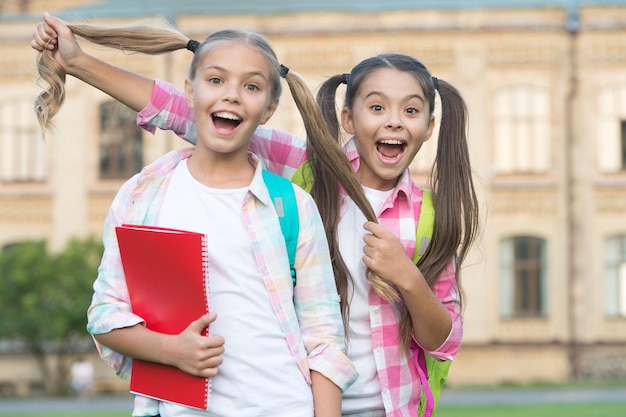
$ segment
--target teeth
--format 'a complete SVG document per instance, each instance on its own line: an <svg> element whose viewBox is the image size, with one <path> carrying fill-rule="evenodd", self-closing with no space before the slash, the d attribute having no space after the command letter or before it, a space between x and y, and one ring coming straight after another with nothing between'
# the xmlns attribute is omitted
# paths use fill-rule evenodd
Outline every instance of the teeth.
<svg viewBox="0 0 626 417"><path fill-rule="evenodd" d="M233 120L238 121L236 120L240 120L241 119L237 116L231 113L227 112L218 112L213 115L216 117Z"/></svg>
<svg viewBox="0 0 626 417"><path fill-rule="evenodd" d="M383 144L392 145L402 145L403 143L402 141L398 140L393 140L390 139L386 140L380 140L379 142Z"/></svg>

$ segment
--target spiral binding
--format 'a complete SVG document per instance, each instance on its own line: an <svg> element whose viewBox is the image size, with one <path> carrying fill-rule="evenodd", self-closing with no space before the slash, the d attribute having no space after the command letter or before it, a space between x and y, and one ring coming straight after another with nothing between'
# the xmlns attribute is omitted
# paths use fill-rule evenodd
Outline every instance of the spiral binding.
<svg viewBox="0 0 626 417"><path fill-rule="evenodd" d="M203 235L201 244L202 246L202 270L204 278L204 285L206 294L205 298L206 308L206 312L209 313L210 309L210 298L208 277L209 273L208 256L208 240L207 242L208 237L205 235Z"/></svg>
<svg viewBox="0 0 626 417"><path fill-rule="evenodd" d="M208 277L209 275L208 248L208 239L207 235L203 235L201 245L202 243L202 270L204 278L205 298L205 303L206 311L208 314L211 310L210 294ZM205 395L204 402L206 407L208 407L208 402L209 394L211 390L211 384L208 378L205 378ZM208 334L208 328L207 330L207 336Z"/></svg>

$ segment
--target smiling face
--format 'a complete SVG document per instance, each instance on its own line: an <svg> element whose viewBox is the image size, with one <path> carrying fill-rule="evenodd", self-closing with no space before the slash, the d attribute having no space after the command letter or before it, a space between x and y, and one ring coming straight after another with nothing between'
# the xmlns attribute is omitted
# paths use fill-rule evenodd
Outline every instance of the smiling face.
<svg viewBox="0 0 626 417"><path fill-rule="evenodd" d="M269 120L277 105L277 100L272 97L272 74L270 62L260 51L241 41L220 41L204 47L195 68L194 78L185 80L185 90L189 105L194 111L197 130L197 152L218 156L222 158L236 156L247 159L247 149L251 136L257 127Z"/></svg>
<svg viewBox="0 0 626 417"><path fill-rule="evenodd" d="M434 127L434 118L431 114L428 100L419 82L412 73L389 68L380 68L370 73L361 83L350 108L344 108L342 112L342 125L347 132L355 136L355 143L360 156L360 165L357 175L364 186L380 190L392 189L400 176L407 168L424 142L430 138Z"/></svg>

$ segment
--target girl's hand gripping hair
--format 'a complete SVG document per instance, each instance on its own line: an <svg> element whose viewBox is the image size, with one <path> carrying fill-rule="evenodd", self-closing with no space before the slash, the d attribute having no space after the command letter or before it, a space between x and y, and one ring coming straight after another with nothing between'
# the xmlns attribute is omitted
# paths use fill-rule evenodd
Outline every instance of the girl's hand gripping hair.
<svg viewBox="0 0 626 417"><path fill-rule="evenodd" d="M53 58L63 70L67 74L72 75L73 71L74 63L83 53L74 34L69 28L66 22L47 13L44 13L43 22L38 23L32 37L31 47L36 50L41 51L48 50L53 51Z"/></svg>
<svg viewBox="0 0 626 417"><path fill-rule="evenodd" d="M401 241L379 224L372 222L368 222L363 226L369 233L364 236L364 253L363 260L366 266L374 273L384 280L401 289L409 285L404 280L410 281L414 279L416 270L416 266L408 256Z"/></svg>

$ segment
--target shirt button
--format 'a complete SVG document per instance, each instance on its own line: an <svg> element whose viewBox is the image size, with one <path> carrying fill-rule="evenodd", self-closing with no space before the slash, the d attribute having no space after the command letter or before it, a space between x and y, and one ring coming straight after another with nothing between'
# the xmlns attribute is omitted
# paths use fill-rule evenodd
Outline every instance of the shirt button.
<svg viewBox="0 0 626 417"><path fill-rule="evenodd" d="M373 310L373 311L375 314L379 314L380 310L380 307L375 307Z"/></svg>
<svg viewBox="0 0 626 417"><path fill-rule="evenodd" d="M278 312L282 311L282 307L283 306L279 305L274 309Z"/></svg>
<svg viewBox="0 0 626 417"><path fill-rule="evenodd" d="M267 272L267 268L268 267L264 266L261 268L261 272L263 273L266 273Z"/></svg>
<svg viewBox="0 0 626 417"><path fill-rule="evenodd" d="M247 230L250 230L252 228L252 224L251 223L247 223L246 226L245 226Z"/></svg>

